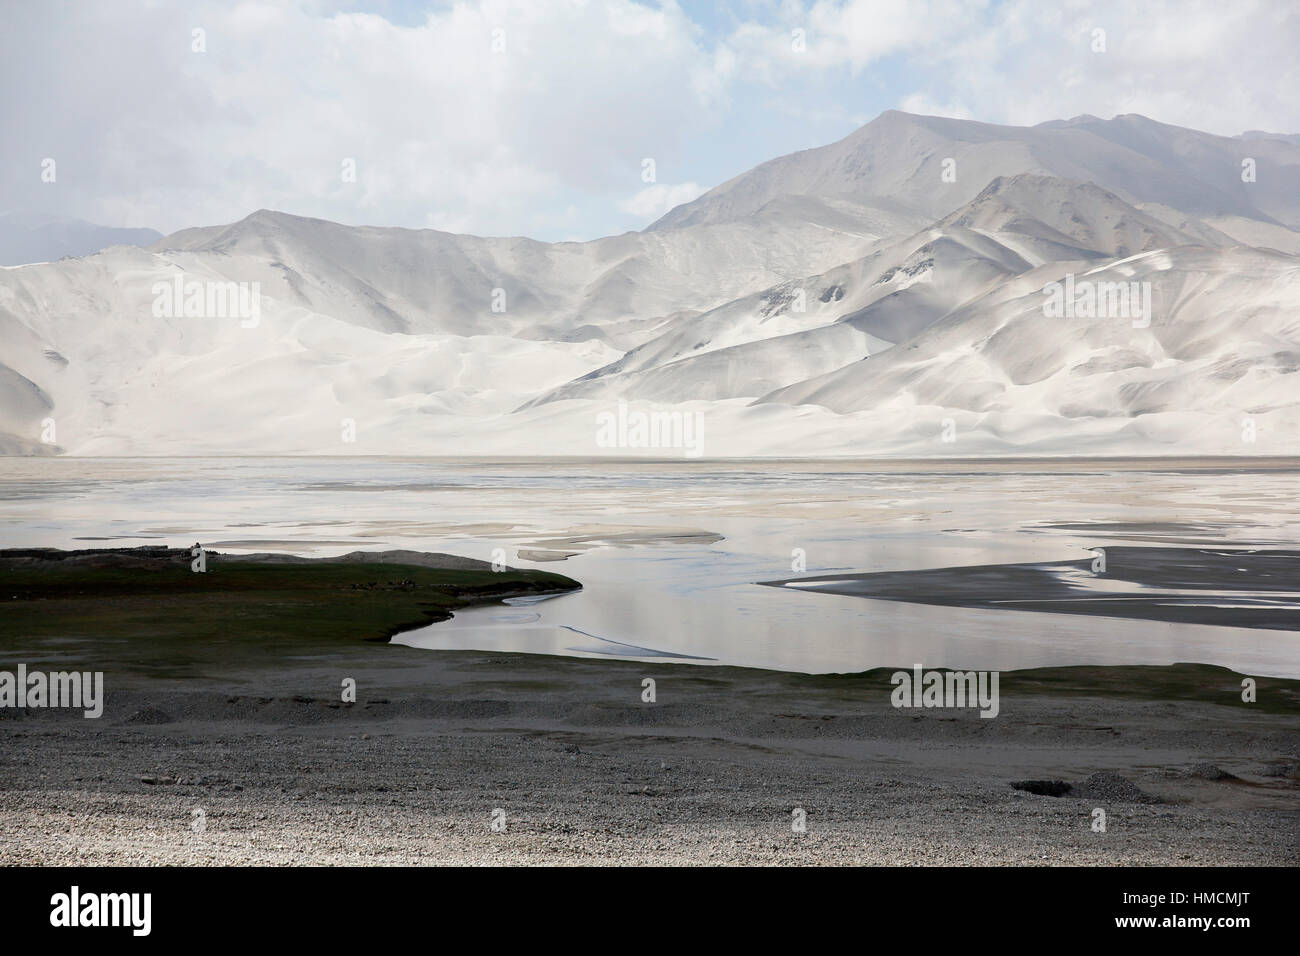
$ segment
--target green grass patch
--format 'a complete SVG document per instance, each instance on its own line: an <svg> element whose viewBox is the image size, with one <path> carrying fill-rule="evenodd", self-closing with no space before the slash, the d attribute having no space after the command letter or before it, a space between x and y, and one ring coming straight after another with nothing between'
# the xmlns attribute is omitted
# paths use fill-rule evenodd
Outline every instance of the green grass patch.
<svg viewBox="0 0 1300 956"><path fill-rule="evenodd" d="M185 567L143 568L64 566L60 563L0 569L0 617L5 657L35 665L44 660L101 669L117 666L150 673L182 676L210 671L214 664L263 666L292 655L346 651L373 655L364 642L385 641L394 634L448 618L455 609L511 597L574 589L580 584L562 575L535 570L451 570L399 564L357 563L276 564L222 559L200 575Z"/></svg>

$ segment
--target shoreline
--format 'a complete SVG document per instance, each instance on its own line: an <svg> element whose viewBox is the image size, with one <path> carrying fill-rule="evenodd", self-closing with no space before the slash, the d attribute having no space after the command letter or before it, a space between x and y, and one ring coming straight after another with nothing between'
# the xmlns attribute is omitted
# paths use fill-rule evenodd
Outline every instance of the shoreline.
<svg viewBox="0 0 1300 956"><path fill-rule="evenodd" d="M264 454L171 453L155 455L0 455L0 462L46 462L62 460L85 463L185 460L286 460L418 462L476 465L597 465L604 467L615 465L642 466L647 464L706 469L735 464L779 465L787 468L835 466L881 466L885 471L916 466L942 473L944 464L960 467L982 464L992 466L1015 465L1028 466L1077 465L1079 471L1166 471L1166 467L1149 467L1182 461L1186 471L1213 470L1226 465L1241 465L1233 471L1300 470L1300 455L1220 455L1173 453L1166 455L978 455L894 456L712 457L601 456L397 455L373 454ZM854 469L870 472L871 467Z"/></svg>
<svg viewBox="0 0 1300 956"><path fill-rule="evenodd" d="M765 587L934 606L1096 616L1115 619L1290 631L1300 630L1300 606L1295 597L1300 576L1300 551L1282 549L1108 544L1089 549L1089 556L1072 561L947 567L902 571L856 572L811 575L757 582Z"/></svg>
<svg viewBox="0 0 1300 956"><path fill-rule="evenodd" d="M350 553L335 557L314 558L272 553L232 555L206 550L207 571L194 574L190 549L146 546L69 550L38 548L0 550L0 608L14 637L4 650L36 661L48 654L67 665L82 661L96 669L123 672L143 667L182 672L229 666L230 662L254 657L270 667L295 654L325 653L330 649L386 644L396 635L450 619L455 610L491 604L510 597L580 591L580 582L554 572L515 569L449 554L395 550Z"/></svg>
<svg viewBox="0 0 1300 956"><path fill-rule="evenodd" d="M157 568L164 608L117 602L115 628L70 637L57 617L8 646L5 661L72 669L78 660L106 673L103 717L89 720L68 709L0 709L0 865L681 864L1295 865L1300 862L1300 681L1257 676L1257 702L1241 700L1241 673L1206 664L1032 668L1002 672L998 715L984 720L978 707L895 708L889 667L850 674L809 674L739 667L463 650L433 651L362 639L336 611L358 597L368 618L390 602L406 615L413 595L464 601L468 579L491 601L514 584L468 559L397 552L375 562L287 557L213 558L217 576ZM275 617L259 607L252 623L196 617L195 589L237 584L236 573L283 585L305 572L327 581L324 617ZM561 576L523 571L534 594ZM1110 822L1104 834L1090 828L1098 808ZM295 627L272 640L266 629L287 620ZM285 592L274 588L258 599L281 604ZM170 615L188 613L189 638ZM495 811L504 813L505 832L491 829ZM806 817L805 833L792 828L796 810Z"/></svg>

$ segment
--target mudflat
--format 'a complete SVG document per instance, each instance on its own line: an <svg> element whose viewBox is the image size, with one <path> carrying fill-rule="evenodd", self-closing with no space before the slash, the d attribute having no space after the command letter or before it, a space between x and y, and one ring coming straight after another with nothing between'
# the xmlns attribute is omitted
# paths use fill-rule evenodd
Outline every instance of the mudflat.
<svg viewBox="0 0 1300 956"><path fill-rule="evenodd" d="M957 607L1003 609L1280 630L1300 630L1300 550L1265 549L1112 546L1095 548L1091 557L1079 560L1031 564L983 565L902 571L807 576L759 583L766 585L874 599Z"/></svg>

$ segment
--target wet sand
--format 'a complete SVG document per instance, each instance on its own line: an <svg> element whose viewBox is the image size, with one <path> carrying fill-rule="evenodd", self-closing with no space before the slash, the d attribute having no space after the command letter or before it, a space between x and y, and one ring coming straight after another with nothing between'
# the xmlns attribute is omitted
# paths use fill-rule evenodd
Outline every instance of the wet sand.
<svg viewBox="0 0 1300 956"><path fill-rule="evenodd" d="M1254 549L1114 546L1094 549L1090 557L1077 561L1030 564L981 565L906 571L803 576L759 584L872 599L953 607L1019 610L1231 627L1300 630L1300 551Z"/></svg>

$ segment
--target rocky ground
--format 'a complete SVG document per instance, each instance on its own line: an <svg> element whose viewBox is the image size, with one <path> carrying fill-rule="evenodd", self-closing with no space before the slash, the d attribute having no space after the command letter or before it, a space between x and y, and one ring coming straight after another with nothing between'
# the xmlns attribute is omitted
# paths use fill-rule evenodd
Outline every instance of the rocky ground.
<svg viewBox="0 0 1300 956"><path fill-rule="evenodd" d="M0 862L7 864L851 864L1296 864L1300 859L1300 721L1293 711L1143 695L1139 668L1129 697L1004 688L999 717L981 720L976 710L895 710L881 679L818 677L750 670L371 646L374 655L298 657L278 668L181 678L109 674L105 715L97 720L52 710L0 710ZM339 699L347 676L357 680L356 703ZM641 700L646 676L656 680L654 703ZM1105 833L1092 829L1097 808L1106 811ZM793 828L797 809L806 813L806 833Z"/></svg>

